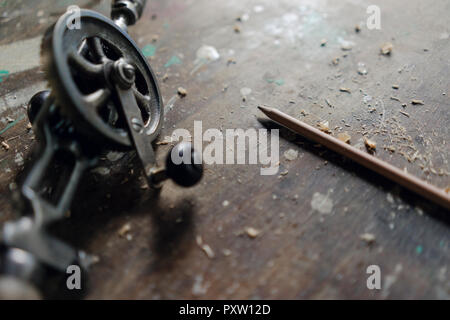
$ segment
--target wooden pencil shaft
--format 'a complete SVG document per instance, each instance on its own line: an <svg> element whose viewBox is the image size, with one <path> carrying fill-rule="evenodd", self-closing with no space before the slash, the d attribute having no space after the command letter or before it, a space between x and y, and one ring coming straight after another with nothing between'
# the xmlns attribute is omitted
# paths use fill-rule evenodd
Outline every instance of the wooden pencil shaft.
<svg viewBox="0 0 450 320"><path fill-rule="evenodd" d="M268 117L291 130L336 152L351 159L363 166L378 173L388 179L448 209L450 209L450 196L442 189L440 189L416 177L405 172L390 164L364 152L309 125L282 112L276 109L263 107L259 107Z"/></svg>

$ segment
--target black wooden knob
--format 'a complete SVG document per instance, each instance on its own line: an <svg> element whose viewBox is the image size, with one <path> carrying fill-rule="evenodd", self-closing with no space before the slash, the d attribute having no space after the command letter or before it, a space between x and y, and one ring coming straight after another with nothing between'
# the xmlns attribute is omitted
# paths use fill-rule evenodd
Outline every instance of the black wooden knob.
<svg viewBox="0 0 450 320"><path fill-rule="evenodd" d="M166 160L166 175L176 183L184 187L189 187L194 185L201 180L203 173L203 166L201 162L200 154L196 152L191 143L182 142L178 144L170 151Z"/></svg>
<svg viewBox="0 0 450 320"><path fill-rule="evenodd" d="M50 95L50 91L46 90L45 91L41 91L35 94L30 100L27 107L27 112L30 123L33 123L46 100L49 96Z"/></svg>

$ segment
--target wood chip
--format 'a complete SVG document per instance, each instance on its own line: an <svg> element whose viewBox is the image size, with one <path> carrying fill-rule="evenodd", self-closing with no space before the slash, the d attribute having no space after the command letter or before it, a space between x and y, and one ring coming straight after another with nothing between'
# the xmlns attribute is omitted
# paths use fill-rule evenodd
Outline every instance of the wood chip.
<svg viewBox="0 0 450 320"><path fill-rule="evenodd" d="M349 144L350 142L351 136L346 132L342 132L344 133L339 133L337 136L338 139L344 142Z"/></svg>
<svg viewBox="0 0 450 320"><path fill-rule="evenodd" d="M341 87L339 90L342 92L351 93L350 89L348 88Z"/></svg>
<svg viewBox="0 0 450 320"><path fill-rule="evenodd" d="M365 137L364 138L364 142L367 149L372 152L376 150L376 142L373 141Z"/></svg>
<svg viewBox="0 0 450 320"><path fill-rule="evenodd" d="M251 227L247 227L245 230L247 234L250 238L255 238L261 233L260 231L256 229Z"/></svg>
<svg viewBox="0 0 450 320"><path fill-rule="evenodd" d="M414 99L410 102L414 105L424 105L424 102L421 100Z"/></svg>
<svg viewBox="0 0 450 320"><path fill-rule="evenodd" d="M389 42L387 42L381 46L380 50L383 55L390 55L393 49L393 44Z"/></svg>
<svg viewBox="0 0 450 320"><path fill-rule="evenodd" d="M181 87L179 87L177 91L178 93L181 97L185 97L187 94L187 90L185 88Z"/></svg>
<svg viewBox="0 0 450 320"><path fill-rule="evenodd" d="M374 234L368 233L363 233L365 234L361 234L360 237L361 239L369 244L373 244L371 243L375 242L376 238Z"/></svg>
<svg viewBox="0 0 450 320"><path fill-rule="evenodd" d="M327 133L327 134L331 134L331 131L329 127L329 122L327 121L323 121L319 123L318 126L321 131Z"/></svg>
<svg viewBox="0 0 450 320"><path fill-rule="evenodd" d="M2 147L6 150L9 150L10 148L10 146L4 141L1 142Z"/></svg>
<svg viewBox="0 0 450 320"><path fill-rule="evenodd" d="M392 88L398 90L399 89L399 85L392 85Z"/></svg>

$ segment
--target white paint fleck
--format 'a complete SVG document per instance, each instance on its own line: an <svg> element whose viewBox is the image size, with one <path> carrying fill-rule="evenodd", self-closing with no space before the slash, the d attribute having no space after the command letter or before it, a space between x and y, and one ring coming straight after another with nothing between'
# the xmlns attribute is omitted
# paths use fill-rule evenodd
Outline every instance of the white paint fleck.
<svg viewBox="0 0 450 320"><path fill-rule="evenodd" d="M284 156L288 161L292 161L298 158L298 151L291 149L290 149L285 152L284 151Z"/></svg>
<svg viewBox="0 0 450 320"><path fill-rule="evenodd" d="M260 13L264 11L266 9L261 5L255 5L253 9L255 13Z"/></svg>
<svg viewBox="0 0 450 320"><path fill-rule="evenodd" d="M252 89L245 87L243 88L241 88L240 92L242 96L246 96L245 97L251 94L252 90Z"/></svg>
<svg viewBox="0 0 450 320"><path fill-rule="evenodd" d="M15 163L19 166L23 166L24 164L23 154L21 152L17 152L19 153L16 153L15 158Z"/></svg>
<svg viewBox="0 0 450 320"><path fill-rule="evenodd" d="M203 45L198 49L196 53L197 59L202 60L215 61L219 59L220 57L220 55L215 47L207 45Z"/></svg>
<svg viewBox="0 0 450 320"><path fill-rule="evenodd" d="M313 210L317 211L322 214L329 214L332 212L333 206L333 202L331 198L330 198L328 194L326 195L316 192L313 196L311 202L311 206Z"/></svg>
<svg viewBox="0 0 450 320"><path fill-rule="evenodd" d="M206 294L210 284L208 283L203 284L203 275L196 275L194 279L194 283L192 289L192 294L195 296L200 296Z"/></svg>

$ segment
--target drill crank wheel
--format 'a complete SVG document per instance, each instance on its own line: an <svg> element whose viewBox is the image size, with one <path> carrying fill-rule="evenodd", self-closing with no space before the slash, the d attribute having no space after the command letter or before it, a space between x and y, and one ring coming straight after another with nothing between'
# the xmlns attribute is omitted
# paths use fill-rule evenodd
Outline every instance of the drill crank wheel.
<svg viewBox="0 0 450 320"><path fill-rule="evenodd" d="M133 141L125 114L124 109L138 106L139 110L135 110L141 117L144 133L149 144L155 139L161 130L163 119L163 105L156 78L147 61L138 47L128 34L122 30L110 20L100 14L87 10L81 10L79 30L72 25L70 12L63 15L54 26L49 30L44 38L41 52L44 66L56 103L64 113L73 119L74 126L91 142L95 142L102 148L106 142L109 148L126 149L133 147ZM130 92L136 101L131 106L122 104L116 86L121 78L127 79L128 71L126 65L133 70L131 80L124 88ZM126 68L116 68L119 64Z"/></svg>

